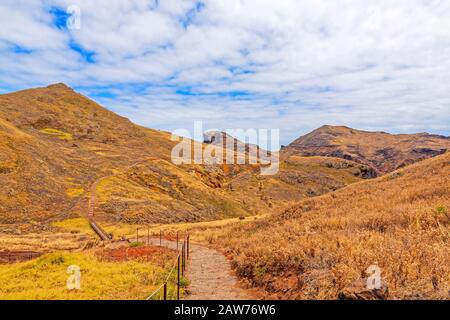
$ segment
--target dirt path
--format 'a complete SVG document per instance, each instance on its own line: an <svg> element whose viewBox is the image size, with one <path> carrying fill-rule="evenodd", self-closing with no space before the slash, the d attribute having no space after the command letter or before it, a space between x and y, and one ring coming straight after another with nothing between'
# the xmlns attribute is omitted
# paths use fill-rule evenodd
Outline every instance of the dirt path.
<svg viewBox="0 0 450 320"><path fill-rule="evenodd" d="M190 244L190 255L187 270L187 277L190 282L189 291L189 295L185 296L186 300L246 300L257 299L257 297L249 291L240 287L238 279L234 274L231 268L231 264L224 255L217 251L200 245ZM176 242L173 241L163 240L162 245L176 250ZM159 239L151 238L150 245L159 245Z"/></svg>

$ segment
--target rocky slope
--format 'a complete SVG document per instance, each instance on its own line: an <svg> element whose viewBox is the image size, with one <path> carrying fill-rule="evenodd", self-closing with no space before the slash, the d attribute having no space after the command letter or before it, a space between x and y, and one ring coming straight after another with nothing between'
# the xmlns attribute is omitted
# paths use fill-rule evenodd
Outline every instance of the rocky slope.
<svg viewBox="0 0 450 320"><path fill-rule="evenodd" d="M306 135L299 138L282 150L288 154L294 154L304 156L325 156L342 158L364 164L372 168L377 175L383 174L424 159L432 157L443 153L450 149L450 138L436 135L431 135L426 133L412 134L401 134L395 135L382 132L370 132L353 129L342 126L324 126Z"/></svg>

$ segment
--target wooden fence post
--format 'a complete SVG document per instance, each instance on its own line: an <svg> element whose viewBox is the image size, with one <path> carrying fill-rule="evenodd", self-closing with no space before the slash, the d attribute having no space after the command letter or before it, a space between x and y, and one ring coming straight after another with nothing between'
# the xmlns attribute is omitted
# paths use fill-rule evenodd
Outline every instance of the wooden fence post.
<svg viewBox="0 0 450 320"><path fill-rule="evenodd" d="M149 228L148 226L147 239L147 245L150 245L150 233Z"/></svg>
<svg viewBox="0 0 450 320"><path fill-rule="evenodd" d="M162 245L162 230L160 230L160 248Z"/></svg>
<svg viewBox="0 0 450 320"><path fill-rule="evenodd" d="M177 300L180 300L180 256L178 253L178 264L177 281Z"/></svg>
<svg viewBox="0 0 450 320"><path fill-rule="evenodd" d="M177 230L176 237L177 247L177 251L179 251L179 233Z"/></svg>
<svg viewBox="0 0 450 320"><path fill-rule="evenodd" d="M189 259L189 251L190 247L189 242L189 233L187 236L187 259Z"/></svg>
<svg viewBox="0 0 450 320"><path fill-rule="evenodd" d="M183 242L182 251L182 274L184 277L184 270L185 260L184 262L185 257L184 253L185 249L185 245Z"/></svg>
<svg viewBox="0 0 450 320"><path fill-rule="evenodd" d="M139 242L139 233L138 235L139 228L136 228L136 236L137 234L136 242Z"/></svg>
<svg viewBox="0 0 450 320"><path fill-rule="evenodd" d="M165 283L164 286L164 300L167 300L167 283Z"/></svg>

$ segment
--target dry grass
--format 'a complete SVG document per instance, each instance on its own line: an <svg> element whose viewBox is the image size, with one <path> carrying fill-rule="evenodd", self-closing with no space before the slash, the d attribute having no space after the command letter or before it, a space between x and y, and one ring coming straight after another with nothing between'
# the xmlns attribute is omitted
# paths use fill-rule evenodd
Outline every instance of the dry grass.
<svg viewBox="0 0 450 320"><path fill-rule="evenodd" d="M24 232L19 234L9 233L0 233L0 250L23 251L51 252L64 250L73 251L79 251L86 247L96 243L97 237L91 228L88 222L85 218L73 218L55 222L50 224L49 230L37 232ZM7 229L0 225L0 230Z"/></svg>
<svg viewBox="0 0 450 320"><path fill-rule="evenodd" d="M191 172L202 168L181 168L168 161L157 159L150 159L130 168L126 168L113 175L100 180L96 189L97 207L96 211L102 215L103 220L110 221L117 221L119 216L121 221L133 224L140 224L211 220L240 215L249 215L242 205L223 191L209 185L211 177L198 178Z"/></svg>
<svg viewBox="0 0 450 320"><path fill-rule="evenodd" d="M83 233L73 232L56 232L29 233L21 235L4 234L0 234L0 250L25 251L52 252L58 250L80 250L88 244L93 242L96 238L92 235Z"/></svg>
<svg viewBox="0 0 450 320"><path fill-rule="evenodd" d="M235 225L239 225L252 222L265 217L267 215L259 215L257 216L252 216L236 218L230 218L218 220L202 222L188 223L161 224L141 225L132 225L120 223L118 224L108 224L103 226L105 230L116 235L125 235L130 238L136 239L136 231L139 227L139 237L145 238L149 232L151 237L159 237L161 231L164 238L174 240L176 237L176 233L179 232L180 242L185 233L189 233L192 241L199 243L212 243L211 237L215 235L214 231Z"/></svg>
<svg viewBox="0 0 450 320"><path fill-rule="evenodd" d="M0 172L4 187L0 189L0 248L32 249L40 246L46 250L81 248L83 236L90 241L93 233L84 219L69 219L86 213L89 186L100 177L116 176L99 181L95 215L107 231L119 235L134 235L136 227L150 225L152 234L158 234L160 227L170 235L176 230L191 229L193 239L227 248L240 275L272 294L287 298L335 298L338 292L364 276L367 266L376 262L381 266L392 297L444 297L448 289L449 259L448 238L449 192L448 155L413 166L374 181L358 183L339 191L309 200L307 198L334 191L361 180L366 170L363 165L341 159L314 157L306 158L284 153L279 174L271 177L260 177L258 166L176 166L169 162L170 152L175 143L167 133L140 127L100 106L61 84L44 88L32 89L0 96ZM395 141L381 133L371 140L366 137L329 140L328 133L318 139L328 145L330 141L346 153L359 154L353 145L361 141L371 150L360 149L383 170L391 170L390 162L384 161L385 154L391 152L383 146ZM304 201L283 213L264 218L246 218L241 221L237 217L272 212L296 204L299 199ZM412 148L437 147L441 138L420 135L420 143ZM235 218L214 222L161 226L154 223L194 222L231 217ZM418 159L402 157L395 160L395 167ZM70 231L54 233L54 225ZM132 164L144 159L149 160L131 168ZM404 146L399 151L417 152ZM353 135L352 129L339 129ZM31 230L42 233L24 235ZM52 225L55 220L64 220L59 223Z"/></svg>
<svg viewBox="0 0 450 320"><path fill-rule="evenodd" d="M151 237L159 237L161 230L164 238L174 239L178 231L181 238L185 233L189 232L191 239L195 242L202 243L213 242L211 236L214 230L219 230L230 226L253 222L259 219L262 219L268 215L259 215L257 216L252 216L236 218L230 218L219 220L190 223L158 224L137 224L115 223L102 223L102 226L107 233L113 234L115 239L125 236L131 239L136 239L136 232L139 228L139 237L146 238L149 232ZM95 237L95 234L85 218L74 218L53 223L52 225L61 228L63 232L74 234L87 235Z"/></svg>
<svg viewBox="0 0 450 320"><path fill-rule="evenodd" d="M233 263L239 275L264 290L268 296L289 299L335 299L341 291L366 278L365 270L372 264L378 264L382 271L382 279L388 284L391 299L416 298L429 298L448 299L450 286L450 152L442 156L425 161L374 180L358 183L333 193L303 201L285 212L247 224L235 224L209 231L209 241L226 250L233 258Z"/></svg>

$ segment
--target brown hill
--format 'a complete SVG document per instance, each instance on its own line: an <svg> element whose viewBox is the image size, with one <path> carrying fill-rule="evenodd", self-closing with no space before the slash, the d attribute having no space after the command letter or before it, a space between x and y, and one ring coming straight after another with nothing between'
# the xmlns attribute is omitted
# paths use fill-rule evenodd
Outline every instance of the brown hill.
<svg viewBox="0 0 450 320"><path fill-rule="evenodd" d="M431 135L426 133L414 134L401 134L395 135L382 132L370 132L353 129L342 126L330 126L326 125L308 134L297 139L286 147L283 152L290 154L295 154L305 156L326 156L337 157L358 162L371 167L379 174L381 174L392 171L409 164L444 153L450 148L450 138L436 135Z"/></svg>
<svg viewBox="0 0 450 320"><path fill-rule="evenodd" d="M96 212L107 218L140 221L189 221L197 219L210 219L233 215L246 214L234 200L218 194L208 184L212 177L190 183L194 178L170 163L170 154L175 142L170 141L170 134L138 126L106 109L62 84L0 95L0 172L2 183L0 190L0 224L4 224L1 231L16 232L18 223L25 229L31 225L41 228L45 226L43 222L86 214L91 184L103 177L120 180L114 185L114 190L105 191L103 179L99 181L98 197L103 200L97 203ZM131 167L136 163L149 164L147 169ZM134 170L132 178L122 179L130 170ZM193 194L203 194L203 197L194 197ZM153 199L148 199L150 191ZM110 198L105 199L109 192Z"/></svg>
<svg viewBox="0 0 450 320"><path fill-rule="evenodd" d="M450 152L443 155L417 163L379 178L354 184L332 193L304 200L282 213L242 225L227 227L220 231L215 231L207 238L218 239L217 244L226 248L232 257L238 273L254 285L263 288L269 298L296 299L377 298L377 292L367 290L365 285L369 275L366 271L372 264L380 267L382 283L388 287L388 293L383 288L381 296L385 298L428 298L448 299L450 284Z"/></svg>
<svg viewBox="0 0 450 320"><path fill-rule="evenodd" d="M33 227L38 229L47 228L48 222L87 214L92 184L97 181L95 192L95 214L103 219L138 223L212 220L225 217L264 213L277 207L281 208L303 198L328 192L364 178L365 166L344 160L318 157L307 159L295 156L283 158L280 171L276 176L260 177L258 165L174 165L170 158L171 151L176 142L171 141L169 133L140 127L106 109L63 84L58 84L0 95L0 172L2 184L0 191L0 228L5 232L21 232Z"/></svg>

